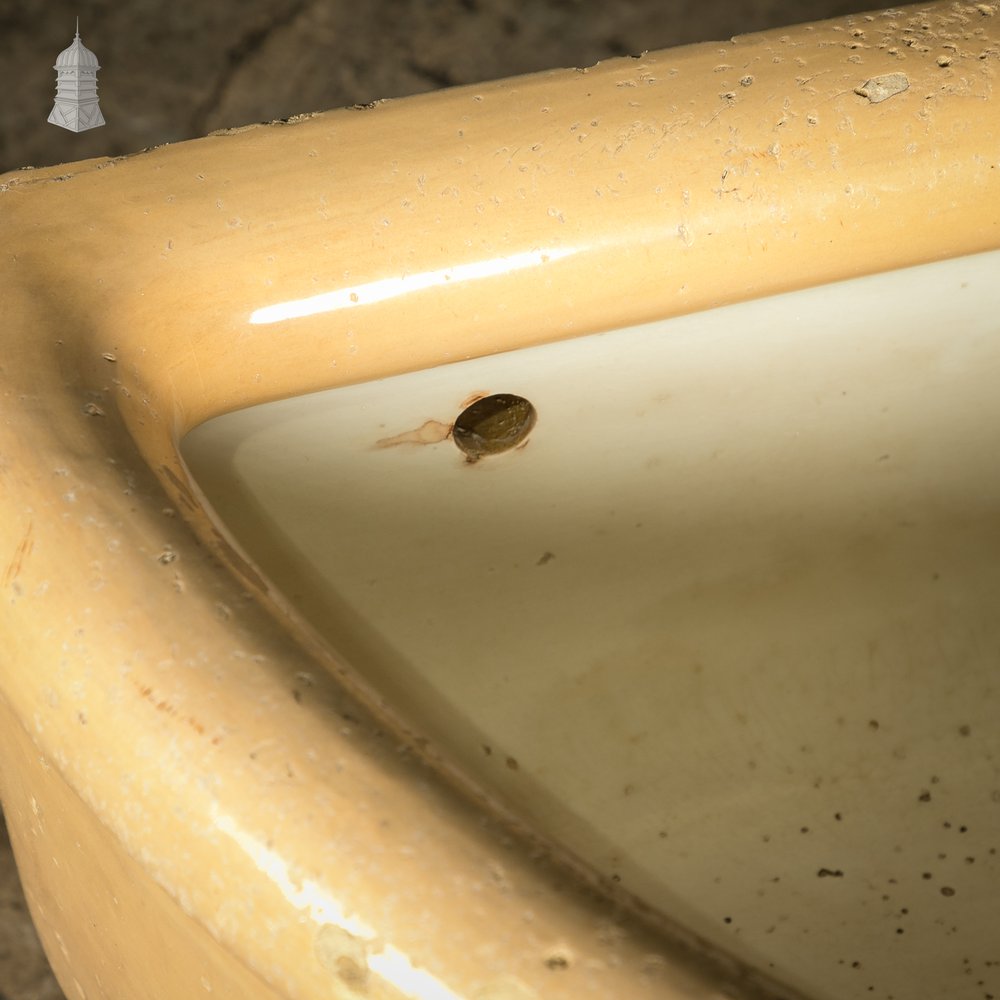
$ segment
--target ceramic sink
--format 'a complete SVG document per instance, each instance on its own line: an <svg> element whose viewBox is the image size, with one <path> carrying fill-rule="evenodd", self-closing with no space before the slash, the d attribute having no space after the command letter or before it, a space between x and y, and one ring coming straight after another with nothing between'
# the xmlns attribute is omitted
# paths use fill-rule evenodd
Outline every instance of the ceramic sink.
<svg viewBox="0 0 1000 1000"><path fill-rule="evenodd" d="M0 793L33 916L63 988L71 998L396 998L481 1000L942 997L976 1000L1000 994L1000 729L1000 394L1000 124L993 90L1000 58L1000 6L949 3L898 9L223 133L130 156L0 177L4 224L0 559Z"/></svg>
<svg viewBox="0 0 1000 1000"><path fill-rule="evenodd" d="M746 961L771 963L817 998L853 995L859 983L933 983L943 996L968 954L992 955L1000 865L994 769L997 662L996 594L1000 594L1000 466L979 460L1000 446L996 385L1000 364L1000 253L993 252L790 293L668 320L268 403L210 420L185 438L181 450L214 509L248 553L326 638L452 760L600 873ZM523 448L471 463L446 435L464 397L494 388L517 389L539 414Z"/></svg>

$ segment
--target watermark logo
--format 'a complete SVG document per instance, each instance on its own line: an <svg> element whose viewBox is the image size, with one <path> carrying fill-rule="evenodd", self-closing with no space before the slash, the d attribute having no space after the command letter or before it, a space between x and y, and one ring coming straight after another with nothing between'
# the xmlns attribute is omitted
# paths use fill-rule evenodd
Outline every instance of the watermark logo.
<svg viewBox="0 0 1000 1000"><path fill-rule="evenodd" d="M79 32L79 20L77 17L75 37L71 45L58 55L54 68L57 74L55 102L47 122L72 131L79 132L104 125L105 121L99 106L97 92L97 72L100 68L97 56L82 44Z"/></svg>

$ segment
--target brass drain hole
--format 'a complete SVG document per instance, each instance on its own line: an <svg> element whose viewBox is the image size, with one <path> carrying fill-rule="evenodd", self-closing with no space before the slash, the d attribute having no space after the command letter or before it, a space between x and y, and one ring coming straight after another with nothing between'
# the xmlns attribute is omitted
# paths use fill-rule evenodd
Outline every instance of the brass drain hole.
<svg viewBox="0 0 1000 1000"><path fill-rule="evenodd" d="M456 420L453 429L453 439L458 448L464 453L468 462L475 462L484 457L498 454L514 448L524 441L536 423L537 413L531 402L524 398L513 394L494 394L478 400L463 410Z"/></svg>

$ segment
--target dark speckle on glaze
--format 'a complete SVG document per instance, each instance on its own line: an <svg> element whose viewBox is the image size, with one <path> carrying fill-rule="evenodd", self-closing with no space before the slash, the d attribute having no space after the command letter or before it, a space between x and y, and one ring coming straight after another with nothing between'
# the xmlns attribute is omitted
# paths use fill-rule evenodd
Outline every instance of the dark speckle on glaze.
<svg viewBox="0 0 1000 1000"><path fill-rule="evenodd" d="M470 463L511 449L523 442L536 423L537 415L535 408L526 398L509 394L495 394L478 400L463 411L456 420L453 430L453 439Z"/></svg>

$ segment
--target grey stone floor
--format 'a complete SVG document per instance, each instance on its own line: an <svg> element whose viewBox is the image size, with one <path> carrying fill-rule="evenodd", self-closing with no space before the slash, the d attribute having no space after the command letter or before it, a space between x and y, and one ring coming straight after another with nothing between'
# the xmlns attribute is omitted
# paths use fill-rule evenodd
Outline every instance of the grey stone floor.
<svg viewBox="0 0 1000 1000"><path fill-rule="evenodd" d="M562 66L589 66L602 59L869 9L876 0L592 0L236 0L155 2L151 0L0 0L0 171L131 152L156 144L193 138L215 129ZM0 1000L57 1000L61 997L31 927L5 833L0 835ZM72 41L76 15L83 42L98 55L100 102L107 126L78 134L47 124L54 94L54 57Z"/></svg>

